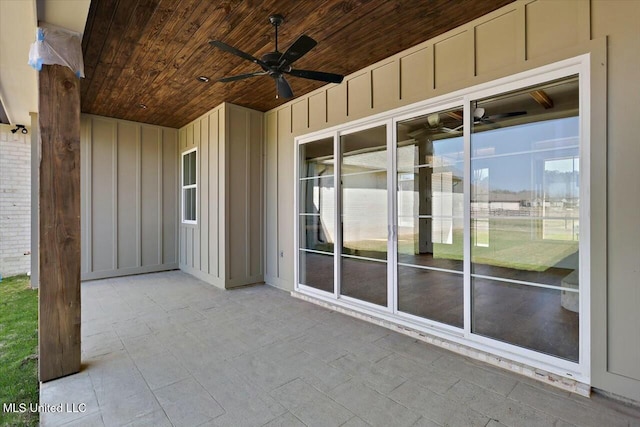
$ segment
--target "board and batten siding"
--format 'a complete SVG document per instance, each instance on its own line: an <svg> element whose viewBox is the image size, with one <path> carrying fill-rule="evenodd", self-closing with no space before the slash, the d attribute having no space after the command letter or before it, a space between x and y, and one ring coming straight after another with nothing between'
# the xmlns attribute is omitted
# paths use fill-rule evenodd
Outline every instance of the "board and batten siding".
<svg viewBox="0 0 640 427"><path fill-rule="evenodd" d="M640 57L638 53L640 2L621 0L520 0L350 75L339 85L328 85L265 113L265 282L287 290L294 290L294 232L294 137L372 115L583 54L591 54L591 138L590 205L591 263L591 310L592 386L609 392L640 401L640 299L640 288L637 281L640 262L640 194L634 187L640 180L640 146L637 142L637 107L640 82L634 74L640 67Z"/></svg>
<svg viewBox="0 0 640 427"><path fill-rule="evenodd" d="M263 266L263 150L262 145L263 113L226 103L215 108L179 130L179 153L197 148L197 224L184 224L179 217L179 264L181 269L209 283L221 288L230 288L264 281ZM180 169L181 155L177 162Z"/></svg>
<svg viewBox="0 0 640 427"><path fill-rule="evenodd" d="M81 120L81 203L82 261L81 278L85 280L177 269L178 227L178 167L178 129L156 126L92 115L82 115Z"/></svg>
<svg viewBox="0 0 640 427"><path fill-rule="evenodd" d="M341 85L330 84L265 113L266 181L266 231L274 233L273 239L267 238L266 282L289 290L293 290L293 228L293 197L290 193L294 187L294 138L298 136L394 109L561 60L603 48L604 41L590 39L590 3L586 0L564 0L552 1L520 0L345 77ZM283 256L275 257L268 253L273 250ZM546 19L551 14L555 19Z"/></svg>

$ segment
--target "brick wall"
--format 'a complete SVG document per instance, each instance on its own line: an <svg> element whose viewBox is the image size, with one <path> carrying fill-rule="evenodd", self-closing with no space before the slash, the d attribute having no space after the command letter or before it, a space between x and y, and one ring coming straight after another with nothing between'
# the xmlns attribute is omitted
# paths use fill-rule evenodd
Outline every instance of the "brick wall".
<svg viewBox="0 0 640 427"><path fill-rule="evenodd" d="M27 273L30 269L30 212L31 202L30 198L31 180L30 160L31 156L30 134L11 133L12 126L0 125L0 273L4 277Z"/></svg>

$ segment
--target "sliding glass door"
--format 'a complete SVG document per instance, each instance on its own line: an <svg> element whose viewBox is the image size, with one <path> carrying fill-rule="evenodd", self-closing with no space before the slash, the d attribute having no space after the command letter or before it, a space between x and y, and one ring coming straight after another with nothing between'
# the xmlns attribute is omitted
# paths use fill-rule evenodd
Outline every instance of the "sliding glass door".
<svg viewBox="0 0 640 427"><path fill-rule="evenodd" d="M584 233L584 190L583 123L579 76L572 73L560 74L547 82L538 77L526 85L478 90L433 106L363 125L341 129L312 140L303 140L299 145L298 214L298 283L302 290L314 292L360 310L393 319L411 327L451 334L453 341L529 360L542 360L549 366L562 366L563 372L578 372L588 351L583 344L589 328L583 315L585 275L580 273Z"/></svg>
<svg viewBox="0 0 640 427"><path fill-rule="evenodd" d="M298 283L330 293L334 293L334 249L336 236L335 217L336 211L334 173L334 143L332 137L327 137L301 145L299 149L299 191L298 222L299 228Z"/></svg>
<svg viewBox="0 0 640 427"><path fill-rule="evenodd" d="M387 165L388 161L387 138L387 125L381 125L340 136L341 161L340 165L341 215L340 288L340 294L362 301L384 307L388 306L388 253L389 239Z"/></svg>
<svg viewBox="0 0 640 427"><path fill-rule="evenodd" d="M579 360L579 212L580 202L579 181L580 135L578 78L574 77L472 102L478 118L472 123L471 146L471 274L472 312L471 328L473 333L518 346L572 361Z"/></svg>
<svg viewBox="0 0 640 427"><path fill-rule="evenodd" d="M397 307L398 311L460 328L463 327L464 308L463 257L464 159L462 121L462 107L438 112L398 122L397 127L396 171L397 177Z"/></svg>

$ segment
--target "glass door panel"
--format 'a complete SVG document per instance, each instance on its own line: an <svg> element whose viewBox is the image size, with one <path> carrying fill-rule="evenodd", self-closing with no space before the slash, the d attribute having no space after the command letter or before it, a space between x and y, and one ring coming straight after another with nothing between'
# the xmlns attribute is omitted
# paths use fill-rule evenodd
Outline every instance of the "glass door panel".
<svg viewBox="0 0 640 427"><path fill-rule="evenodd" d="M476 101L471 139L471 254L472 332L512 344L573 361L578 361L579 309L578 251L579 235L579 115L578 78L571 78L497 97Z"/></svg>
<svg viewBox="0 0 640 427"><path fill-rule="evenodd" d="M340 291L343 295L382 306L387 306L387 256L388 234L387 147L387 127L383 125L339 137L342 155L341 162L341 214L342 222L341 263L341 278Z"/></svg>
<svg viewBox="0 0 640 427"><path fill-rule="evenodd" d="M581 312L587 282L580 283L579 258L579 244L585 245L585 234L580 242L580 204L589 200L580 198L580 179L587 159L581 159L579 77L574 76L498 94L496 85L451 98L448 108L429 114L408 108L399 121L390 112L381 125L355 131L350 125L326 138L306 136L298 139L297 262L298 289L311 295L335 298L336 304L371 313L385 308L385 317L415 324L418 330L435 329L465 339L469 345L502 355L515 354L545 361L572 372L575 365L582 369L587 361L579 356L589 350L579 335L588 336L589 322Z"/></svg>
<svg viewBox="0 0 640 427"><path fill-rule="evenodd" d="M462 328L464 315L463 255L464 203L463 185L464 155L463 148L462 107L401 121L397 125L397 206L398 242L397 249L398 269L397 280L398 310L406 313Z"/></svg>
<svg viewBox="0 0 640 427"><path fill-rule="evenodd" d="M336 232L335 221L336 208L335 201L333 138L330 137L300 145L299 198L299 247L298 280L301 284L332 293L334 292L334 249Z"/></svg>

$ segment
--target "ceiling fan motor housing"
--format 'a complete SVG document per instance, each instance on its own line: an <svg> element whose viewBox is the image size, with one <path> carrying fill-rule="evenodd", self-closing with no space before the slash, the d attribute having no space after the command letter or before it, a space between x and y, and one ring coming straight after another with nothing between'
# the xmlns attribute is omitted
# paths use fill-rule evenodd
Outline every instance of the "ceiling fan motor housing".
<svg viewBox="0 0 640 427"><path fill-rule="evenodd" d="M276 74L280 75L281 73L277 71L279 63L282 53L276 51L274 52L270 52L263 55L261 59L268 67L261 65L264 71L268 72L270 76ZM285 69L284 71L288 71L285 66ZM290 65L288 68L291 69Z"/></svg>

